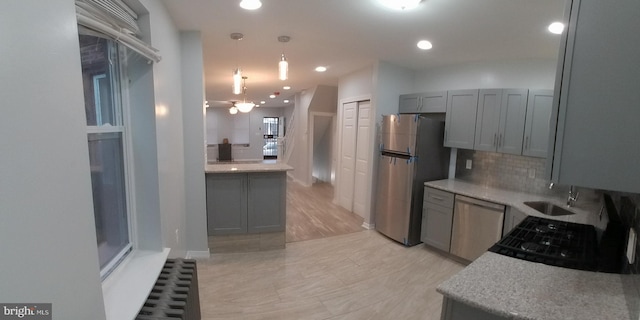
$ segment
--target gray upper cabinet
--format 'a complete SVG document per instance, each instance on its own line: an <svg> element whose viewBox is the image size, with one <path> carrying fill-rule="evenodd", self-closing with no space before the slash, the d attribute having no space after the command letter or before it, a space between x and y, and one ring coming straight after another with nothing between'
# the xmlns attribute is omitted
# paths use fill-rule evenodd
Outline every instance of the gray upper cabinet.
<svg viewBox="0 0 640 320"><path fill-rule="evenodd" d="M447 91L437 91L435 92L431 92L411 94L401 95L399 99L399 113L445 113L446 111Z"/></svg>
<svg viewBox="0 0 640 320"><path fill-rule="evenodd" d="M532 90L529 95L527 110L524 144L522 151L523 155L535 157L547 157L550 128L549 127L552 110L553 90Z"/></svg>
<svg viewBox="0 0 640 320"><path fill-rule="evenodd" d="M639 16L640 0L618 0L613 6L610 2L594 0L573 0L566 34L563 38L557 74L551 127L555 135L550 141L549 151L552 158L550 171L552 181L562 184L636 193L640 192L640 144L637 139L640 135L640 91L637 86L640 81L640 38L637 33L640 28Z"/></svg>
<svg viewBox="0 0 640 320"><path fill-rule="evenodd" d="M478 99L478 89L473 90L460 90L448 91L446 114L445 135L444 146L449 147L468 149L473 149L474 145L476 120Z"/></svg>
<svg viewBox="0 0 640 320"><path fill-rule="evenodd" d="M497 152L506 153L519 155L522 154L523 144L523 136L525 129L525 119L527 115L527 109L528 89L502 89L502 95L500 117L500 126L498 134L498 143Z"/></svg>
<svg viewBox="0 0 640 320"><path fill-rule="evenodd" d="M498 143L498 133L500 125L500 111L502 96L502 90L498 89L483 89L479 91L477 113L474 149L482 151L496 151Z"/></svg>
<svg viewBox="0 0 640 320"><path fill-rule="evenodd" d="M482 89L479 93L474 149L484 151L495 151L503 153L517 154L521 154L522 150L524 126L526 114L527 102L527 89Z"/></svg>

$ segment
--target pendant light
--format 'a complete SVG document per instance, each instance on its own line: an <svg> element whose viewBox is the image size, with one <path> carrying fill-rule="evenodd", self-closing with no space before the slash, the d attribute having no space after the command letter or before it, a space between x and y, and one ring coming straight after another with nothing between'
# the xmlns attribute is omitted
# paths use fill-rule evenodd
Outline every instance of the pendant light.
<svg viewBox="0 0 640 320"><path fill-rule="evenodd" d="M233 115L237 114L238 113L238 109L235 105L235 104L229 109L229 113Z"/></svg>
<svg viewBox="0 0 640 320"><path fill-rule="evenodd" d="M263 5L262 4L260 0L242 0L239 5L240 5L241 8L248 10L254 10L259 8Z"/></svg>
<svg viewBox="0 0 640 320"><path fill-rule="evenodd" d="M233 85L232 90L233 94L234 94L238 95L242 93L242 72L238 65L237 59L237 55L236 57L236 67L232 74L233 80ZM238 41L243 39L243 34L241 33L231 33L230 38L236 41L236 53L238 53Z"/></svg>
<svg viewBox="0 0 640 320"><path fill-rule="evenodd" d="M253 102L247 102L246 99L246 85L245 80L246 82L247 77L242 77L242 81L243 81L242 85L243 89L243 102L239 102L234 105L237 109L237 110L243 113L247 113L251 111L255 105Z"/></svg>
<svg viewBox="0 0 640 320"><path fill-rule="evenodd" d="M281 58L278 65L279 75L279 79L282 80L287 80L288 78L288 63L285 56L284 51L284 43L285 43L289 42L290 38L289 36L279 36L278 39L279 42L283 43L283 53L281 54Z"/></svg>

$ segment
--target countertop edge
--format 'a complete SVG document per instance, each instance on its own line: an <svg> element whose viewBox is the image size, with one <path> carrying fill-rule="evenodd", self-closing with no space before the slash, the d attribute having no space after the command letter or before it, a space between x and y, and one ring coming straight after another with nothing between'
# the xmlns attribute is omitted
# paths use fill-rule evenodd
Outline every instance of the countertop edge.
<svg viewBox="0 0 640 320"><path fill-rule="evenodd" d="M235 164L207 164L204 169L206 174L213 173L244 173L267 172L281 172L292 171L295 169L288 164L280 163L239 163Z"/></svg>

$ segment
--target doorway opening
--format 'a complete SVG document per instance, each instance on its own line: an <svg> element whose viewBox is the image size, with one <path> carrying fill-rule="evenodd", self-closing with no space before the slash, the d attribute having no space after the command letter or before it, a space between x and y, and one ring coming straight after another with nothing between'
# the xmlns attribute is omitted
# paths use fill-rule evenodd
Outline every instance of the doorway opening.
<svg viewBox="0 0 640 320"><path fill-rule="evenodd" d="M264 141L263 148L263 159L277 159L278 155L278 144L277 144L279 133L279 117L263 117L263 137Z"/></svg>

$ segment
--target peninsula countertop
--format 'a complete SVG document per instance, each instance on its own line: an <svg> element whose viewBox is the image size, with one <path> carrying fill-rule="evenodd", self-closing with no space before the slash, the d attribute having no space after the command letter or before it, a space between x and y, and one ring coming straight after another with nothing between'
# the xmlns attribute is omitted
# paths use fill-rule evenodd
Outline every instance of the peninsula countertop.
<svg viewBox="0 0 640 320"><path fill-rule="evenodd" d="M259 160L251 161L239 160L241 161L208 162L205 166L205 173L226 173L261 172L293 171L293 167L285 163L274 160Z"/></svg>

